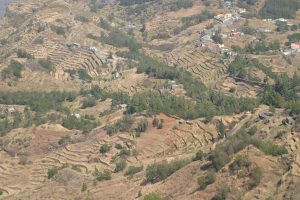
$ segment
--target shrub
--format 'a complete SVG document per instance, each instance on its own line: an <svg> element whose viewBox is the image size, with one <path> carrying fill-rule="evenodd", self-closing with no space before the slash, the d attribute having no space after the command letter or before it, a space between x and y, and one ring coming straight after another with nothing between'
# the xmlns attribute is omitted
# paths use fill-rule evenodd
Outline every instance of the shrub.
<svg viewBox="0 0 300 200"><path fill-rule="evenodd" d="M149 193L151 194L147 194L144 198L144 200L163 200L160 196L159 194L153 193Z"/></svg>
<svg viewBox="0 0 300 200"><path fill-rule="evenodd" d="M58 168L56 167L52 167L54 168L48 169L48 179L50 179L58 173Z"/></svg>
<svg viewBox="0 0 300 200"><path fill-rule="evenodd" d="M65 136L61 136L58 142L59 145L64 145L70 141L71 139L72 138L68 135L63 135Z"/></svg>
<svg viewBox="0 0 300 200"><path fill-rule="evenodd" d="M205 176L199 177L197 180L197 184L198 182L199 188L200 190L204 190L207 186L215 182L216 178L215 173L209 172L211 173L209 173Z"/></svg>
<svg viewBox="0 0 300 200"><path fill-rule="evenodd" d="M121 160L121 161L117 163L115 168L114 172L117 173L124 170L125 169L127 164L126 161L127 160Z"/></svg>
<svg viewBox="0 0 300 200"><path fill-rule="evenodd" d="M41 66L47 71L49 72L53 72L55 71L55 67L53 63L48 59L39 59L38 62L40 65Z"/></svg>
<svg viewBox="0 0 300 200"><path fill-rule="evenodd" d="M26 58L31 59L34 57L28 53L24 50L18 49L17 52L17 56L20 58Z"/></svg>
<svg viewBox="0 0 300 200"><path fill-rule="evenodd" d="M112 176L111 178L111 172L109 170L105 170L102 172L101 172L96 168L94 172L93 171L93 176L95 176L97 181L111 180Z"/></svg>
<svg viewBox="0 0 300 200"><path fill-rule="evenodd" d="M107 153L111 148L111 146L107 144L105 144L101 146L99 152L103 154Z"/></svg>
<svg viewBox="0 0 300 200"><path fill-rule="evenodd" d="M87 184L85 183L83 183L82 187L81 192L83 192L87 190Z"/></svg>
<svg viewBox="0 0 300 200"><path fill-rule="evenodd" d="M247 133L252 136L257 132L257 126L253 125L255 126L253 126L249 129Z"/></svg>
<svg viewBox="0 0 300 200"><path fill-rule="evenodd" d="M196 154L194 158L193 157L193 161L201 160L207 156L208 154L203 152L202 150L199 150Z"/></svg>
<svg viewBox="0 0 300 200"><path fill-rule="evenodd" d="M143 170L143 166L137 166L139 167L133 166L129 166L127 171L125 172L125 176L131 176L137 173L142 171Z"/></svg>
<svg viewBox="0 0 300 200"><path fill-rule="evenodd" d="M212 199L213 200L226 200L227 196L228 196L229 190L227 186L224 186L226 187L220 189L217 193Z"/></svg>
<svg viewBox="0 0 300 200"><path fill-rule="evenodd" d="M253 188L259 185L261 181L262 177L262 170L258 167L257 167L253 169L250 174L250 181L251 179L250 187Z"/></svg>
<svg viewBox="0 0 300 200"><path fill-rule="evenodd" d="M65 28L57 26L52 25L51 28L52 31L59 35L63 35L64 37L65 33Z"/></svg>
<svg viewBox="0 0 300 200"><path fill-rule="evenodd" d="M155 183L165 179L172 174L186 165L191 162L188 160L174 160L169 163L166 161L161 162L159 163L155 163L147 166L146 171L146 182L148 182Z"/></svg>
<svg viewBox="0 0 300 200"><path fill-rule="evenodd" d="M239 170L244 167L248 168L248 166L249 168L251 164L248 157L246 156L237 155L235 160L234 162L230 164L229 168L234 171L235 170Z"/></svg>
<svg viewBox="0 0 300 200"><path fill-rule="evenodd" d="M124 156L122 155L129 156L130 154L130 150L125 147L123 147L120 152L119 155L120 156Z"/></svg>
<svg viewBox="0 0 300 200"><path fill-rule="evenodd" d="M14 77L17 79L21 78L22 77L21 75L22 71L24 68L24 66L19 62L15 60L11 60L10 64L7 68L3 69L1 73L2 79L4 79Z"/></svg>
<svg viewBox="0 0 300 200"><path fill-rule="evenodd" d="M148 123L147 119L143 119L145 120L140 120L142 121L138 122L138 127L136 129L137 132L142 133L140 132L145 132L146 131L148 127Z"/></svg>
<svg viewBox="0 0 300 200"><path fill-rule="evenodd" d="M78 69L77 72L80 79L84 81L91 81L92 79L92 77L87 73L85 69Z"/></svg>
<svg viewBox="0 0 300 200"><path fill-rule="evenodd" d="M91 97L86 97L88 98L83 99L81 103L82 103L81 108L84 109L91 107L97 106L96 105L97 103L95 98Z"/></svg>

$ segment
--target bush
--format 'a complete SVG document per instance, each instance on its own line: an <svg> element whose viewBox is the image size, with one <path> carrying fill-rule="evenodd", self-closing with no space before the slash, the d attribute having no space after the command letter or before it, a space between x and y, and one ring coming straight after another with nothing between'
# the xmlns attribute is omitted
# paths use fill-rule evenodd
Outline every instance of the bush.
<svg viewBox="0 0 300 200"><path fill-rule="evenodd" d="M101 146L99 152L103 154L107 153L111 148L111 146L107 144L105 144Z"/></svg>
<svg viewBox="0 0 300 200"><path fill-rule="evenodd" d="M226 200L227 196L228 196L229 190L227 186L223 188L218 191L216 195L211 199L213 200Z"/></svg>
<svg viewBox="0 0 300 200"><path fill-rule="evenodd" d="M31 59L34 57L28 53L24 50L19 49L18 48L17 53L18 58L26 58Z"/></svg>
<svg viewBox="0 0 300 200"><path fill-rule="evenodd" d="M147 166L146 171L146 182L148 182L155 183L165 179L169 176L189 163L191 162L188 160L175 160L170 162L164 161L159 163L155 163Z"/></svg>
<svg viewBox="0 0 300 200"><path fill-rule="evenodd" d="M83 99L81 103L82 104L81 107L82 109L86 109L87 108L96 106L97 103L95 98L91 97L90 97Z"/></svg>
<svg viewBox="0 0 300 200"><path fill-rule="evenodd" d="M251 179L250 187L252 188L256 187L260 184L262 177L262 170L258 167L257 167L253 169L250 174L250 181Z"/></svg>
<svg viewBox="0 0 300 200"><path fill-rule="evenodd" d="M253 125L255 126L253 126L249 129L247 133L252 136L257 132L257 126Z"/></svg>
<svg viewBox="0 0 300 200"><path fill-rule="evenodd" d="M48 59L39 59L38 62L40 65L41 66L47 71L49 72L53 72L55 71L55 67L53 63Z"/></svg>
<svg viewBox="0 0 300 200"><path fill-rule="evenodd" d="M144 200L163 200L160 196L159 194L153 193L149 193L151 194L147 194L144 198Z"/></svg>
<svg viewBox="0 0 300 200"><path fill-rule="evenodd" d="M17 79L21 78L22 77L21 75L22 71L24 68L24 66L19 62L15 60L11 60L10 64L7 68L3 69L1 73L2 79L10 78L15 77Z"/></svg>
<svg viewBox="0 0 300 200"><path fill-rule="evenodd" d="M61 35L65 36L65 28L57 26L52 25L51 28L52 31L59 35Z"/></svg>
<svg viewBox="0 0 300 200"><path fill-rule="evenodd" d="M130 131L131 128L133 124L133 118L131 116L127 115L125 116L121 119L119 120L115 123L111 125L106 128L107 134L111 135L118 132L126 132Z"/></svg>
<svg viewBox="0 0 300 200"><path fill-rule="evenodd" d="M70 141L71 139L72 138L68 135L64 135L63 137L62 135L58 142L59 145L64 145Z"/></svg>
<svg viewBox="0 0 300 200"><path fill-rule="evenodd" d="M54 168L48 169L48 179L50 179L58 173L58 168L56 167L52 167Z"/></svg>
<svg viewBox="0 0 300 200"><path fill-rule="evenodd" d="M124 170L125 169L127 164L126 161L127 160L121 160L121 161L117 163L115 168L114 172L117 173Z"/></svg>
<svg viewBox="0 0 300 200"><path fill-rule="evenodd" d="M125 172L125 176L131 176L142 171L143 170L143 166L139 166L137 167L133 166L129 166L127 171Z"/></svg>
<svg viewBox="0 0 300 200"><path fill-rule="evenodd" d="M208 154L203 152L202 150L199 150L196 154L194 158L193 157L193 161L201 160L207 156Z"/></svg>
<svg viewBox="0 0 300 200"><path fill-rule="evenodd" d="M246 156L237 155L235 160L234 162L230 164L229 168L234 171L239 170L242 168L246 167L246 168L250 167L251 164L248 157Z"/></svg>
<svg viewBox="0 0 300 200"><path fill-rule="evenodd" d="M146 131L148 127L148 123L147 119L143 119L145 120L141 120L138 124L138 127L136 129L137 132L142 133L140 132L145 132Z"/></svg>
<svg viewBox="0 0 300 200"><path fill-rule="evenodd" d="M97 181L111 180L112 176L111 178L111 172L109 170L105 170L102 172L101 172L96 168L94 172L93 171L93 176L95 176Z"/></svg>
<svg viewBox="0 0 300 200"><path fill-rule="evenodd" d="M77 72L80 79L84 81L91 81L92 79L92 77L85 71L87 70L82 69L78 69Z"/></svg>
<svg viewBox="0 0 300 200"><path fill-rule="evenodd" d="M199 188L200 190L204 190L207 186L215 182L216 178L215 173L210 172L210 174L209 172L206 176L200 177L197 179L197 184L198 182Z"/></svg>
<svg viewBox="0 0 300 200"><path fill-rule="evenodd" d="M81 192L83 192L87 190L87 184L85 183L83 183L82 187Z"/></svg>

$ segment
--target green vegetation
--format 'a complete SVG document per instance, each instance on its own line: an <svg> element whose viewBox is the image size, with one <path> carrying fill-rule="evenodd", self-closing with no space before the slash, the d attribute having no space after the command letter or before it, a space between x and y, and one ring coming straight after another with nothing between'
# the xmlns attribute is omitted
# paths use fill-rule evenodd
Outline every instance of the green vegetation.
<svg viewBox="0 0 300 200"><path fill-rule="evenodd" d="M125 169L127 165L126 160L123 160L123 159L117 163L115 168L114 172L117 173L124 170Z"/></svg>
<svg viewBox="0 0 300 200"><path fill-rule="evenodd" d="M131 176L142 171L143 170L143 166L136 166L138 167L134 166L129 166L126 172L125 171L125 176Z"/></svg>
<svg viewBox="0 0 300 200"><path fill-rule="evenodd" d="M250 187L252 188L256 187L260 184L263 174L262 176L262 172L261 168L257 167L253 169L250 174L250 181L251 179Z"/></svg>
<svg viewBox="0 0 300 200"><path fill-rule="evenodd" d="M196 154L194 158L193 157L193 161L202 160L206 157L208 156L208 154L203 152L202 150L199 150Z"/></svg>
<svg viewBox="0 0 300 200"><path fill-rule="evenodd" d="M290 43L292 43L299 42L300 40L300 33L296 33L292 34L287 36L289 37L287 37L289 41L288 45L290 45Z"/></svg>
<svg viewBox="0 0 300 200"><path fill-rule="evenodd" d="M124 116L124 117L113 124L109 126L106 128L107 134L111 135L119 132L126 132L130 131L131 128L133 124L133 120L131 116L127 115L129 116Z"/></svg>
<svg viewBox="0 0 300 200"><path fill-rule="evenodd" d="M203 190L209 185L215 182L216 178L216 177L215 173L211 172L206 175L198 178L197 181L197 182L199 186L199 190Z"/></svg>
<svg viewBox="0 0 300 200"><path fill-rule="evenodd" d="M19 50L18 48L17 53L18 58L26 58L31 59L34 57L28 53L24 50L20 49Z"/></svg>
<svg viewBox="0 0 300 200"><path fill-rule="evenodd" d="M51 29L52 31L59 35L61 35L65 36L65 32L66 32L65 28L53 25L52 24Z"/></svg>
<svg viewBox="0 0 300 200"><path fill-rule="evenodd" d="M68 115L62 119L62 126L63 126L68 129L72 130L73 129L81 130L85 133L87 133L89 132L96 127L97 127L98 123L93 121L93 120L88 119L84 118L78 118L73 115Z"/></svg>
<svg viewBox="0 0 300 200"><path fill-rule="evenodd" d="M229 167L232 171L237 171L243 168L249 168L251 164L251 162L249 160L248 156L237 155L234 161L234 162L231 163Z"/></svg>
<svg viewBox="0 0 300 200"><path fill-rule="evenodd" d="M151 194L147 194L144 198L144 200L163 200L159 194L153 193L149 193Z"/></svg>
<svg viewBox="0 0 300 200"><path fill-rule="evenodd" d="M126 47L130 49L132 51L136 51L140 49L141 47L141 45L132 37L131 37L124 33L120 30L116 28L113 28L108 36L106 36L102 33L101 32L100 41L103 43L111 45L117 47Z"/></svg>
<svg viewBox="0 0 300 200"><path fill-rule="evenodd" d="M111 146L107 144L103 144L100 148L99 152L102 154L104 154L108 152L111 148Z"/></svg>
<svg viewBox="0 0 300 200"><path fill-rule="evenodd" d="M50 179L55 176L58 172L59 169L56 167L52 167L54 168L48 169L48 179Z"/></svg>
<svg viewBox="0 0 300 200"><path fill-rule="evenodd" d="M170 10L172 11L176 11L182 9L182 8L185 9L193 7L193 1L191 0L179 0L171 4L170 5Z"/></svg>
<svg viewBox="0 0 300 200"><path fill-rule="evenodd" d="M1 75L2 79L12 78L16 78L17 79L22 78L21 74L23 69L24 69L24 65L19 62L15 60L11 60L11 61L8 67L2 70Z"/></svg>
<svg viewBox="0 0 300 200"><path fill-rule="evenodd" d="M210 12L205 10L206 11L202 11L202 13L194 15L187 17L182 18L182 24L181 26L176 28L173 30L174 34L178 34L182 31L187 29L189 27L196 25L205 21L211 19L215 16L215 13Z"/></svg>
<svg viewBox="0 0 300 200"><path fill-rule="evenodd" d="M84 183L83 182L81 192L83 192L87 190L87 185L88 184Z"/></svg>
<svg viewBox="0 0 300 200"><path fill-rule="evenodd" d="M277 156L285 154L289 153L288 152L286 148L282 146L275 145L270 142L257 139L253 138L245 132L241 131L241 132L236 134L236 135L229 137L224 143L220 144L217 145L215 149L211 152L208 158L211 160L212 164L216 170L219 170L228 163L229 163L231 159L230 156L238 152L243 149L247 146L252 144L263 152L268 155ZM243 159L242 161L241 159L240 163L244 163Z"/></svg>
<svg viewBox="0 0 300 200"><path fill-rule="evenodd" d="M97 181L111 180L112 176L111 178L111 172L109 170L105 170L102 172L100 172L96 167L93 173L92 172L93 176L95 176Z"/></svg>
<svg viewBox="0 0 300 200"><path fill-rule="evenodd" d="M65 136L61 136L60 140L58 142L59 145L64 145L69 142L71 141L71 137L68 135L63 135Z"/></svg>
<svg viewBox="0 0 300 200"><path fill-rule="evenodd" d="M155 183L165 179L171 175L178 170L190 163L192 161L186 160L175 160L170 162L164 161L163 161L159 163L155 163L148 166L147 165L146 172L146 182L148 182Z"/></svg>
<svg viewBox="0 0 300 200"><path fill-rule="evenodd" d="M83 99L81 103L82 104L81 107L83 109L96 106L97 103L95 98L91 97L86 97L88 98Z"/></svg>
<svg viewBox="0 0 300 200"><path fill-rule="evenodd" d="M146 131L148 127L148 123L147 119L145 119L138 122L138 127L136 129L137 132L142 133L140 132L145 132Z"/></svg>
<svg viewBox="0 0 300 200"><path fill-rule="evenodd" d="M229 188L226 186L224 187L219 190L218 191L215 195L211 200L226 200L227 197L229 192Z"/></svg>
<svg viewBox="0 0 300 200"><path fill-rule="evenodd" d="M48 59L39 59L38 62L40 65L41 66L48 72L53 72L55 71L55 67L53 63Z"/></svg>
<svg viewBox="0 0 300 200"><path fill-rule="evenodd" d="M77 72L80 79L84 81L91 81L92 77L87 73L85 69L78 69Z"/></svg>
<svg viewBox="0 0 300 200"><path fill-rule="evenodd" d="M300 7L300 2L297 0L267 0L265 4L260 11L261 16L264 18L270 18L274 19L281 18L286 18L288 19L295 18L296 12Z"/></svg>

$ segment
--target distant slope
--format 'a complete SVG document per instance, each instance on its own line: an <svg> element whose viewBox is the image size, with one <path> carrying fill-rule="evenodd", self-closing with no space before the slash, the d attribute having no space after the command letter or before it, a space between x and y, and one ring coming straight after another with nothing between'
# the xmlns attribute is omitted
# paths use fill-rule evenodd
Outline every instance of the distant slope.
<svg viewBox="0 0 300 200"><path fill-rule="evenodd" d="M5 13L6 7L7 7L9 3L13 2L15 0L1 0L0 3L0 17L2 17Z"/></svg>

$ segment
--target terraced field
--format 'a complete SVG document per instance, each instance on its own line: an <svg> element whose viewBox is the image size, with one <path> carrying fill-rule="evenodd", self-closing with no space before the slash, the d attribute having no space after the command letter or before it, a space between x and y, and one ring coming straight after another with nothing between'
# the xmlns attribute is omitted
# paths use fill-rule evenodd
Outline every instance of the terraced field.
<svg viewBox="0 0 300 200"><path fill-rule="evenodd" d="M179 55L177 54L170 53L170 55L166 58L165 59L165 63L172 65L181 67L192 73L195 77L197 77L202 80L202 82L208 85L215 82L217 80L224 76L227 71L227 66L223 64L220 60L212 55L208 54L196 49L197 50L191 50Z"/></svg>

